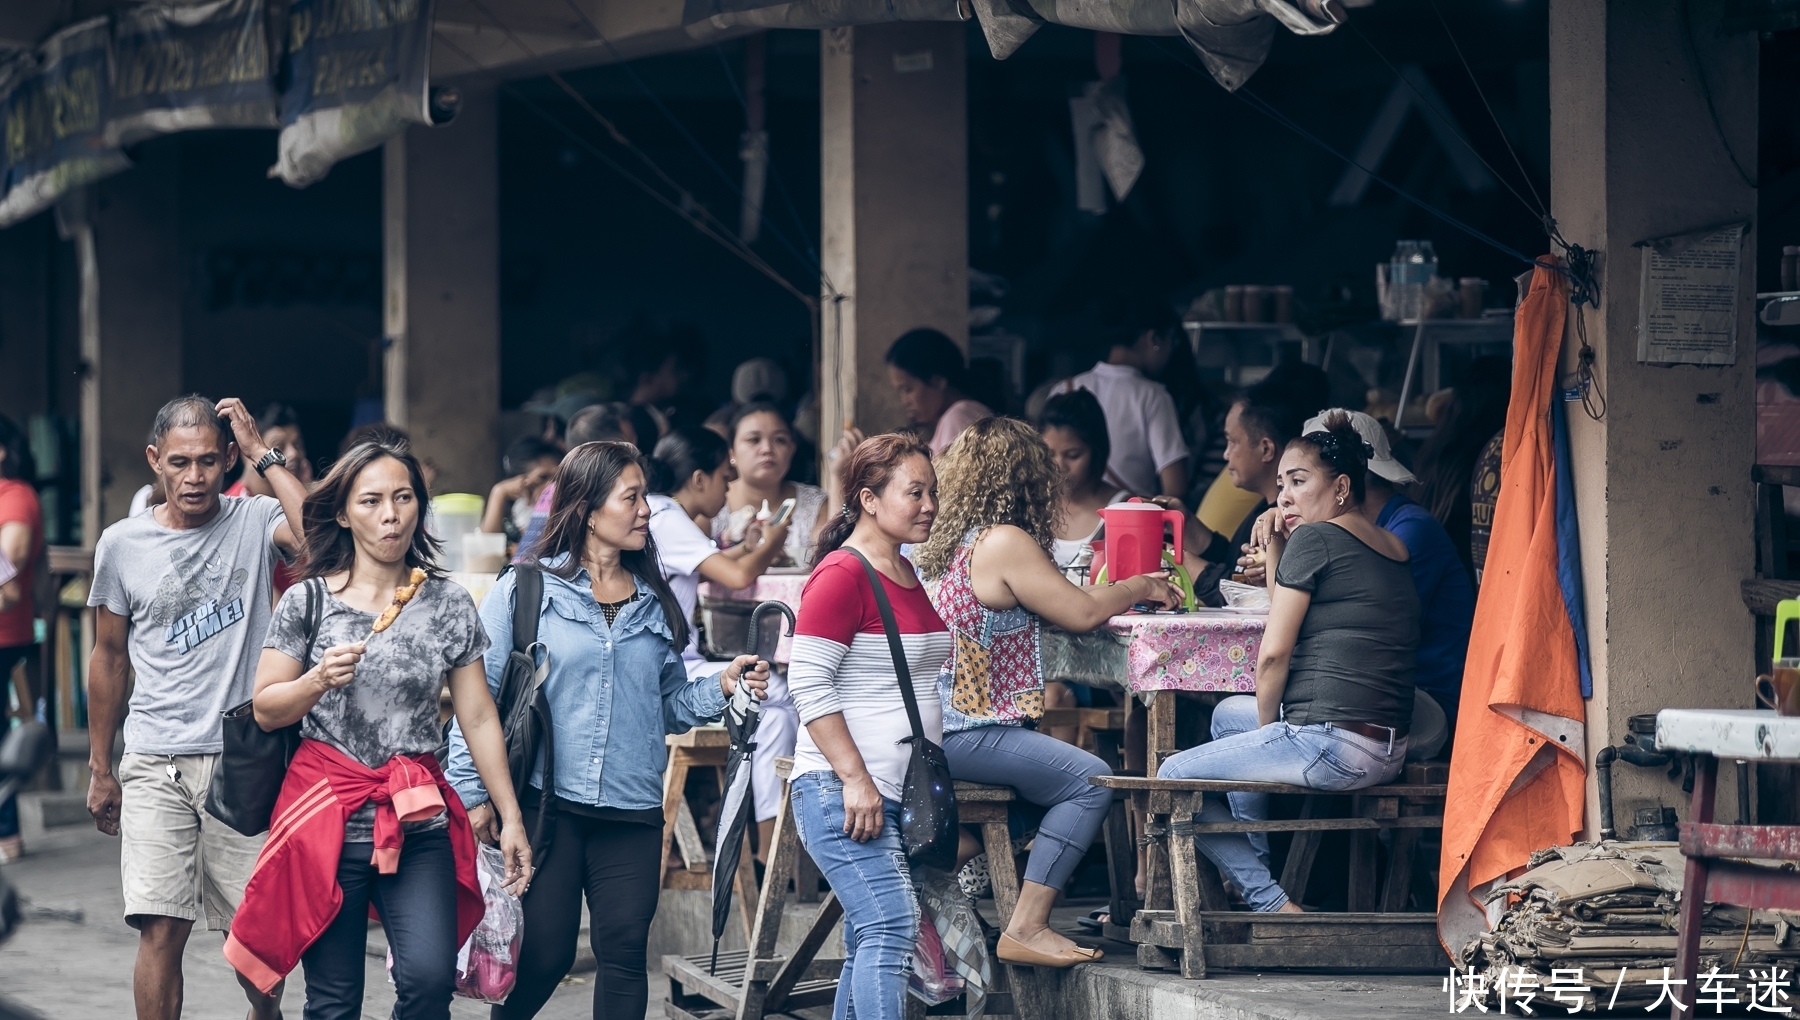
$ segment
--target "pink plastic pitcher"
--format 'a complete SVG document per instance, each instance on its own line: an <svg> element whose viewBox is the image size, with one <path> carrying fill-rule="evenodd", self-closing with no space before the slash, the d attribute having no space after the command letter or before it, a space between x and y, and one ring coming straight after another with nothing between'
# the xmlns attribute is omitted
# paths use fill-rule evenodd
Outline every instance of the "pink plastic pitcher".
<svg viewBox="0 0 1800 1020"><path fill-rule="evenodd" d="M1163 528L1165 522L1172 524L1174 549L1180 551L1183 543L1184 514L1135 498L1126 502L1109 505L1097 512L1105 524L1104 549L1105 568L1109 580L1116 581L1162 570Z"/></svg>

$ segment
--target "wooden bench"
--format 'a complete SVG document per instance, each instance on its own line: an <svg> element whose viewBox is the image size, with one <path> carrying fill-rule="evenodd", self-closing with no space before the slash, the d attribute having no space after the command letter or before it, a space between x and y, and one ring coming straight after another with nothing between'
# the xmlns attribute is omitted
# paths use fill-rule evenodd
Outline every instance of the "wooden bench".
<svg viewBox="0 0 1800 1020"><path fill-rule="evenodd" d="M1447 777L1445 766L1410 765L1404 781L1341 794L1277 783L1100 776L1091 783L1131 794L1149 816L1146 828L1154 864L1147 885L1145 908L1135 914L1128 935L1138 946L1139 965L1146 969L1179 969L1185 978L1204 978L1208 967L1265 969L1319 967L1433 971L1449 965L1437 941L1435 913L1405 913L1419 837L1425 829L1441 828L1446 783L1421 781ZM1349 913L1272 914L1232 910L1216 871L1197 851L1193 836L1206 833L1290 832L1295 834L1279 883L1294 903L1302 902L1324 832L1351 832ZM1305 798L1299 819L1203 822L1196 819L1204 795L1236 792L1298 795ZM1384 883L1376 876L1377 836L1383 829L1394 833ZM1323 817L1326 797L1348 798L1352 807L1348 817Z"/></svg>
<svg viewBox="0 0 1800 1020"><path fill-rule="evenodd" d="M663 810L665 819L660 860L666 862L673 844L683 863L682 869L663 869L662 889L711 889L712 858L700 836L693 811L686 798L687 780L692 769L713 767L721 792L726 786L725 774L730 745L729 735L722 727L698 727L685 733L666 736L669 757L665 773ZM735 879L736 894L743 907L746 935L750 933L749 906L758 900L754 858L749 843L748 825Z"/></svg>
<svg viewBox="0 0 1800 1020"><path fill-rule="evenodd" d="M789 885L798 858L803 856L785 787L793 766L790 758L780 758L775 766L785 785L761 891L755 906L748 952L720 953L716 972L710 968L710 955L663 957L664 970L671 985L665 1011L670 1020L762 1020L769 1015L832 1004L844 959L816 959L844 912L834 893L827 893L793 952L784 956L776 948ZM1007 825L1007 804L1016 798L1013 789L957 782L956 795L961 822L980 826L1002 928L1008 923L1017 904L1019 885ZM1029 968L1008 968L994 961L995 987L988 991L984 1015L1013 1015L1022 1020L1046 1020L1050 1015L1044 987ZM909 1012L963 1016L960 998L925 1011L922 1003L908 996Z"/></svg>

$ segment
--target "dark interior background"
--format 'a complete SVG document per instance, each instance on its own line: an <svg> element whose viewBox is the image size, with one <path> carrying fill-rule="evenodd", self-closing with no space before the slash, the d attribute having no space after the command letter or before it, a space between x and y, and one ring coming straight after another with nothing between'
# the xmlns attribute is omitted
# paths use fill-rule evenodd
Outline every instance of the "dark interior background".
<svg viewBox="0 0 1800 1020"><path fill-rule="evenodd" d="M1293 285L1300 324L1313 331L1374 319L1374 267L1401 237L1433 240L1443 276L1488 278L1490 304L1510 303L1518 260L1466 235L1377 183L1355 209L1327 206L1345 164L1324 147L1353 151L1407 63L1424 70L1462 132L1506 186L1469 193L1422 117L1414 113L1377 172L1416 197L1529 256L1548 250L1533 204L1548 197L1547 0L1494 0L1438 5L1469 64L1466 70L1429 0L1381 0L1332 36L1305 39L1277 31L1272 56L1239 96L1217 86L1178 39L1124 38L1123 73L1146 168L1128 199L1099 216L1076 210L1068 97L1096 76L1093 33L1046 26L1009 60L995 62L974 22L968 35L970 265L1009 281L998 327L1028 339L1031 382L1081 367L1093 333L1082 313L1096 297L1128 290L1153 294L1179 309L1207 289L1233 283ZM691 323L706 337L706 360L683 402L683 415L700 416L724 399L732 366L761 353L786 363L798 393L810 379L809 320L798 300L632 186L586 147L648 173L547 78L508 83L501 107L502 398L506 407L610 358L614 333L635 315ZM314 456L330 456L358 405L380 395L380 153L340 163L323 182L298 192L265 177L276 151L273 132L191 132L146 143L137 158L180 158L187 386L204 392L292 402L302 411ZM727 223L737 223L744 40L632 63L571 72L565 77L653 162ZM815 292L818 227L818 36L810 31L767 34L767 118L772 158L759 253L800 291ZM1763 37L1758 289L1777 289L1780 245L1800 238L1800 125L1792 115L1800 68L1795 31ZM54 264L54 320L71 341L75 315L72 255L45 218L13 229L40 231ZM1317 138L1305 139L1257 109L1260 100ZM56 387L58 414L73 416L74 385Z"/></svg>

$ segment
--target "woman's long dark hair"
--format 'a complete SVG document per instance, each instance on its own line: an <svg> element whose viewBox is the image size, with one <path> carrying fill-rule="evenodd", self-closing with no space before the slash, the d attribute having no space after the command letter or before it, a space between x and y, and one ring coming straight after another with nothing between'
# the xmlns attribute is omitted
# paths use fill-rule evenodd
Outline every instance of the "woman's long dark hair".
<svg viewBox="0 0 1800 1020"><path fill-rule="evenodd" d="M886 362L912 375L928 386L934 378L943 377L951 388L966 395L968 383L967 363L961 349L947 336L938 330L927 328L916 328L904 334L891 345L885 356Z"/></svg>
<svg viewBox="0 0 1800 1020"><path fill-rule="evenodd" d="M301 578L319 577L349 571L355 563L355 545L351 530L336 521L353 496L356 481L365 468L383 458L394 458L406 468L418 503L418 516L405 559L407 567L424 569L431 577L444 577L439 562L443 544L424 527L429 495L420 464L404 440L391 435L358 443L337 460L303 504L303 524L305 555L299 571Z"/></svg>
<svg viewBox="0 0 1800 1020"><path fill-rule="evenodd" d="M706 474L716 471L730 456L730 442L710 429L691 425L676 427L656 442L653 455L643 464L650 492L665 495L672 495L683 487L696 471Z"/></svg>
<svg viewBox="0 0 1800 1020"><path fill-rule="evenodd" d="M1053 427L1067 429L1088 446L1090 453L1089 477L1085 481L1088 485L1096 488L1102 483L1111 452L1110 438L1103 409L1094 395L1086 389L1077 389L1071 392L1052 396L1045 404L1038 423L1040 433Z"/></svg>
<svg viewBox="0 0 1800 1020"><path fill-rule="evenodd" d="M596 441L577 446L564 457L555 477L555 490L546 527L536 545L528 552L543 570L571 581L582 567L581 558L585 548L590 514L610 497L627 467L635 465L648 476L650 467L634 445L620 441ZM676 651L687 647L690 628L670 587L662 574L654 537L648 537L642 550L621 550L620 565L649 588L661 605Z"/></svg>
<svg viewBox="0 0 1800 1020"><path fill-rule="evenodd" d="M1468 549L1470 488L1474 466L1487 442L1504 427L1510 398L1511 368L1507 359L1488 356L1472 360L1463 380L1453 390L1453 400L1447 416L1421 448L1417 458L1417 474L1420 479L1419 502L1448 529L1462 551Z"/></svg>
<svg viewBox="0 0 1800 1020"><path fill-rule="evenodd" d="M825 556L841 547L850 536L862 514L860 495L865 488L878 496L885 490L901 463L913 456L922 456L930 463L931 449L909 433L896 432L869 437L856 447L844 466L842 476L846 502L840 507L825 509L833 516L819 538L812 561L816 564Z"/></svg>

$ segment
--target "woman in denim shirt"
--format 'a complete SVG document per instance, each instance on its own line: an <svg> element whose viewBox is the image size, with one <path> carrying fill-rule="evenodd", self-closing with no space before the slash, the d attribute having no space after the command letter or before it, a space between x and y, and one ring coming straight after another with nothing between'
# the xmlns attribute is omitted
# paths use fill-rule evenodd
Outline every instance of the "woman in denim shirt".
<svg viewBox="0 0 1800 1020"><path fill-rule="evenodd" d="M574 959L582 892L589 904L591 945L597 965L593 1017L640 1020L647 1006L646 946L661 879L662 774L666 764L665 734L682 732L718 717L740 681L761 697L768 679L767 664L741 655L717 675L689 682L678 651L686 645L688 625L658 567L642 460L631 444L598 441L572 450L559 468L549 522L533 557L545 573L538 637L551 665L545 683L555 732L554 795L545 861L523 899L525 927L516 986L505 1004L493 1009L494 1020L533 1017L567 973ZM480 614L491 641L485 664L490 688L497 693L511 642L516 577L508 573L485 598ZM449 778L463 798L477 836L492 841L493 814L459 729L452 728ZM526 831L533 832L543 804L543 764L540 759L521 800Z"/></svg>

